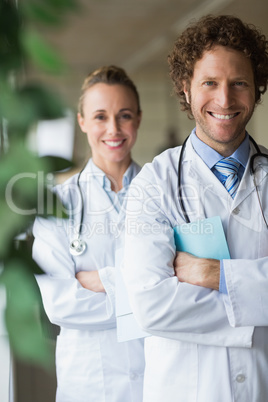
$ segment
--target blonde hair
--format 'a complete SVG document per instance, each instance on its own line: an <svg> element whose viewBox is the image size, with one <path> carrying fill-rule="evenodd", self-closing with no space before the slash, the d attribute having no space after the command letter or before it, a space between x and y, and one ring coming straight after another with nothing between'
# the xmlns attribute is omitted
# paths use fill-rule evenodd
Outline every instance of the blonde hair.
<svg viewBox="0 0 268 402"><path fill-rule="evenodd" d="M85 79L81 88L81 95L79 99L78 106L78 111L83 117L83 105L85 94L88 89L94 85L98 83L104 83L110 85L122 85L127 87L131 89L136 97L138 109L138 113L141 113L139 95L136 87L132 80L128 76L125 71L125 70L119 67L111 65L112 66L104 66L97 69L89 74Z"/></svg>

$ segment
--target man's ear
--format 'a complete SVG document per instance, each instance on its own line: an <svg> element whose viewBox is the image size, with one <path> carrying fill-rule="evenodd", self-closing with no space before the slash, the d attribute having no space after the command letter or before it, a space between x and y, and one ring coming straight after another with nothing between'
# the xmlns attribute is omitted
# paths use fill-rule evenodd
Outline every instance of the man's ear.
<svg viewBox="0 0 268 402"><path fill-rule="evenodd" d="M187 103L190 104L189 88L189 87L186 82L184 82L183 87L183 91L185 95Z"/></svg>
<svg viewBox="0 0 268 402"><path fill-rule="evenodd" d="M81 131L85 133L86 132L84 126L84 117L80 114L82 113L77 113L77 120L80 127Z"/></svg>

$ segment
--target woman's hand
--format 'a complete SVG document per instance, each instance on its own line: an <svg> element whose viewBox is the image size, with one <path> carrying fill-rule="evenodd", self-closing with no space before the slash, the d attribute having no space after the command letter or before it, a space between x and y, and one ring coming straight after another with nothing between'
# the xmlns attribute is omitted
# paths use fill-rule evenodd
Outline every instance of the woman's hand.
<svg viewBox="0 0 268 402"><path fill-rule="evenodd" d="M76 278L83 287L89 290L96 292L105 292L105 290L99 276L99 274L97 270L93 271L81 271L76 274Z"/></svg>

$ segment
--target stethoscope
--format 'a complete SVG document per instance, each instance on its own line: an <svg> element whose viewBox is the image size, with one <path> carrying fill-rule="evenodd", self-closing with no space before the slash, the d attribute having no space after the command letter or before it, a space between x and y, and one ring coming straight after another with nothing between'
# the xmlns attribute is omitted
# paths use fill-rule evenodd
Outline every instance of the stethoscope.
<svg viewBox="0 0 268 402"><path fill-rule="evenodd" d="M251 142L252 142L255 148L256 152L255 154L251 156L250 161L250 173L252 177L253 175L253 180L258 200L262 216L264 221L267 228L268 230L268 224L264 214L257 186L255 179L255 172L254 163L256 158L259 157L264 157L268 159L268 154L266 154L262 153L259 147L255 141L250 135L249 138ZM181 208L184 218L187 223L191 223L188 215L186 211L185 205L183 200L182 191L181 180L182 176L181 171L182 173L182 162L186 144L189 137L190 136L188 136L183 143L179 159L178 166L178 191L180 208Z"/></svg>
<svg viewBox="0 0 268 402"><path fill-rule="evenodd" d="M81 202L81 212L79 228L77 238L70 242L70 251L71 255L75 256L79 256L83 254L86 250L87 247L86 242L81 239L81 235L83 223L84 213L84 201L80 184L80 177L85 167L79 172L79 173L77 177L77 186L79 191Z"/></svg>
<svg viewBox="0 0 268 402"><path fill-rule="evenodd" d="M84 169L84 167L79 173L77 179L77 186L79 190L81 201L81 214L79 228L77 238L71 241L70 246L70 252L73 256L77 256L81 255L85 252L87 247L86 242L81 239L81 234L83 225L84 211L84 202L82 192L80 185L80 177ZM268 159L268 154L262 153L259 147L253 138L250 135L249 137L254 146L256 150L255 154L251 156L250 161L250 173L253 177L254 184L263 219L268 230L268 224L264 214L257 186L255 180L255 173L254 162L257 157L264 157ZM185 205L183 200L182 191L181 181L182 175L182 162L184 154L186 144L189 137L187 137L183 143L179 159L178 166L178 187L179 201L180 205L184 218L187 223L191 223L189 217L186 211Z"/></svg>

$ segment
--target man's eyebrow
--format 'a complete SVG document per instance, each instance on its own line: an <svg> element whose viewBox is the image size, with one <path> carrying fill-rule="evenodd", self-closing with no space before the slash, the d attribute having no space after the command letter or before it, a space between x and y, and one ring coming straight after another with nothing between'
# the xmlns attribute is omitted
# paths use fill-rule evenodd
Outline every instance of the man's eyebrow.
<svg viewBox="0 0 268 402"><path fill-rule="evenodd" d="M214 76L205 76L205 75L199 79L201 80L199 81L215 81L220 80L220 77ZM233 77L229 80L232 81L239 81L243 80L248 81L249 79L249 77L244 75L240 76Z"/></svg>

